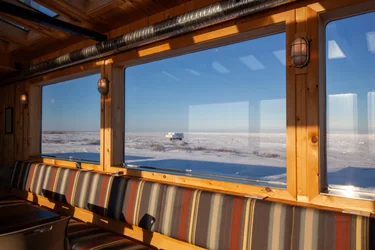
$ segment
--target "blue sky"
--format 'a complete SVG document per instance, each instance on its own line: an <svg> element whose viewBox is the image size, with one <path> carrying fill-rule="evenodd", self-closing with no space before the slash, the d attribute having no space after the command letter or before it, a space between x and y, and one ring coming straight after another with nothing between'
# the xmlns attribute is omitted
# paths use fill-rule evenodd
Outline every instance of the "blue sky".
<svg viewBox="0 0 375 250"><path fill-rule="evenodd" d="M285 49L285 33L265 37L168 59L128 68L125 73L126 81L126 122L125 127L127 131L136 131L165 132L169 131L194 132L257 132L262 127L274 132L285 132L285 98L286 94ZM266 106L274 100L282 100L271 110ZM275 114L271 120L268 112Z"/></svg>
<svg viewBox="0 0 375 250"><path fill-rule="evenodd" d="M286 105L285 100L286 81L285 60L290 57L285 55L285 33L274 35L172 58L130 67L125 70L126 94L126 114L125 131L154 132L180 131L237 132L285 132ZM328 131L332 133L366 133L375 129L375 12L364 15L340 20L329 23L326 28L327 61L327 95ZM100 98L96 85L99 74L58 84L43 87L43 130L99 131Z"/></svg>
<svg viewBox="0 0 375 250"><path fill-rule="evenodd" d="M97 81L101 75L97 74L89 76L51 85L44 86L42 89L42 127L43 131L100 131L100 95L97 89Z"/></svg>
<svg viewBox="0 0 375 250"><path fill-rule="evenodd" d="M334 133L367 133L375 130L374 94L375 90L375 12L367 14L353 17L331 22L327 26L326 38L328 51L327 56L328 58L326 66L327 82L327 94L331 96L328 102L328 131Z"/></svg>

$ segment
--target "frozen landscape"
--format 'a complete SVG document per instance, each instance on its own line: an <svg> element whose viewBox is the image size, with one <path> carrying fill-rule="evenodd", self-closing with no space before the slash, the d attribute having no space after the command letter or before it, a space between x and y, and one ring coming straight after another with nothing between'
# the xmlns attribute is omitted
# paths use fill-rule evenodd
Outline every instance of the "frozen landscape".
<svg viewBox="0 0 375 250"><path fill-rule="evenodd" d="M285 186L286 180L286 139L284 134L269 133L265 134L237 133L184 133L185 138L181 141L171 141L165 138L166 133L143 133L127 132L125 136L125 160L128 165L133 166L151 167L183 171L186 174L199 173L217 176L224 176L231 177L243 182L254 180L261 183L266 182L270 185ZM375 187L375 135L329 135L328 140L328 183L335 185L351 185L361 187ZM89 161L99 161L100 144L99 132L70 132L52 131L43 133L42 153L48 155L74 159L81 159Z"/></svg>

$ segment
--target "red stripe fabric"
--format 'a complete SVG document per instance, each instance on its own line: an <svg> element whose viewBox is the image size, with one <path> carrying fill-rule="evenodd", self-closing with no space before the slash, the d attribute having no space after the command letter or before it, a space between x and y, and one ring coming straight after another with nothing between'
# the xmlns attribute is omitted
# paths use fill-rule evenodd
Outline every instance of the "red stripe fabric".
<svg viewBox="0 0 375 250"><path fill-rule="evenodd" d="M128 201L126 214L126 221L130 223L133 223L133 214L135 202L136 195L137 191L137 187L139 183L138 179L137 181L131 181L130 192L130 196Z"/></svg>
<svg viewBox="0 0 375 250"><path fill-rule="evenodd" d="M52 171L51 176L49 182L48 188L51 192L53 189L53 188L55 181L57 173L58 168L56 168L54 167Z"/></svg>
<svg viewBox="0 0 375 250"><path fill-rule="evenodd" d="M181 211L180 222L179 235L179 239L186 241L187 241L187 231L189 215L189 211L190 207L189 205L191 198L191 197L193 190L191 189L185 189L183 195L183 201Z"/></svg>
<svg viewBox="0 0 375 250"><path fill-rule="evenodd" d="M29 174L28 176L27 183L25 189L26 191L30 191L31 184L34 174L37 164L35 163L33 163L30 168Z"/></svg>
<svg viewBox="0 0 375 250"><path fill-rule="evenodd" d="M235 197L234 200L232 218L232 222L230 234L230 249L232 250L239 249L239 245L241 236L241 222L243 206L244 199L240 197Z"/></svg>
<svg viewBox="0 0 375 250"><path fill-rule="evenodd" d="M107 176L103 176L103 181L100 189L100 193L98 203L97 205L101 206L99 207L104 207L104 203L107 191L109 179L111 177Z"/></svg>
<svg viewBox="0 0 375 250"><path fill-rule="evenodd" d="M336 243L336 250L349 250L350 246L350 215L345 214L337 213L336 218L336 237L335 241Z"/></svg>
<svg viewBox="0 0 375 250"><path fill-rule="evenodd" d="M76 178L77 171L70 171L69 174L70 174L68 178L68 189L67 187L66 197L69 204L72 196L72 194L74 184L75 176ZM73 205L75 204L70 204Z"/></svg>

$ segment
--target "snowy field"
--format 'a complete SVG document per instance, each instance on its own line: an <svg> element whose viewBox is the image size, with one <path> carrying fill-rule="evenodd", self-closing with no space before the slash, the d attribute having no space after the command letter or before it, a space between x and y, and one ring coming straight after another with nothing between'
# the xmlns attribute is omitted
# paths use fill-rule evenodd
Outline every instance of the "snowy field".
<svg viewBox="0 0 375 250"><path fill-rule="evenodd" d="M276 185L286 183L286 139L284 134L214 133L185 133L185 138L181 141L170 141L165 138L165 133L133 133L127 132L125 136L125 160L127 164L132 165L178 170L188 173L197 173L233 177L242 180L256 180L270 182ZM329 135L328 140L328 184L343 185L349 184L360 187L375 187L375 135ZM100 143L98 132L44 132L42 136L42 151L44 155L49 155L82 159L92 161L99 161Z"/></svg>

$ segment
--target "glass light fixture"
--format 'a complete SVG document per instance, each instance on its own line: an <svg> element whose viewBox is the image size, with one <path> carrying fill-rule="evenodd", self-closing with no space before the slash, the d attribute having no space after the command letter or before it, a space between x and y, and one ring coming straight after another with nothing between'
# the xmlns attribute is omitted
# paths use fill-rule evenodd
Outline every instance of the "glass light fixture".
<svg viewBox="0 0 375 250"><path fill-rule="evenodd" d="M28 104L28 97L27 93L24 93L20 95L20 100L21 104L26 105Z"/></svg>
<svg viewBox="0 0 375 250"><path fill-rule="evenodd" d="M103 95L107 95L109 90L109 80L107 78L103 77L101 77L98 81L98 91Z"/></svg>
<svg viewBox="0 0 375 250"><path fill-rule="evenodd" d="M309 42L306 38L302 37L298 37L293 41L291 51L291 59L292 65L298 68L301 68L307 65L309 61Z"/></svg>

